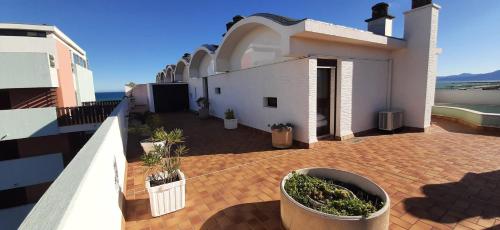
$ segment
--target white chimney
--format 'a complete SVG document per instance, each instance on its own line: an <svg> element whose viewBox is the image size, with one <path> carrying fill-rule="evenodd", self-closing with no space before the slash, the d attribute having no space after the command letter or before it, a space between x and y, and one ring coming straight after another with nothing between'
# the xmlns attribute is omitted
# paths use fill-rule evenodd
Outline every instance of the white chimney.
<svg viewBox="0 0 500 230"><path fill-rule="evenodd" d="M392 21L395 17L388 14L388 12L389 5L383 2L377 4L372 7L372 18L365 20L368 24L368 31L373 32L373 33L385 36L392 36Z"/></svg>

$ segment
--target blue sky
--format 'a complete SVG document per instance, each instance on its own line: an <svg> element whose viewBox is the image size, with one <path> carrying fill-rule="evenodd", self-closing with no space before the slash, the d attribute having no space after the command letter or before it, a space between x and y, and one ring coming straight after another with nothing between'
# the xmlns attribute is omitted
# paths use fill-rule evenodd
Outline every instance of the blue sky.
<svg viewBox="0 0 500 230"><path fill-rule="evenodd" d="M381 1L369 0L307 0L302 1L286 0L267 1L263 0L191 1L136 0L30 0L0 0L0 22L43 23L56 25L87 51L91 68L94 73L96 91L122 91L125 83L131 81L140 83L153 81L156 73L167 64L174 63L186 52L192 52L200 45L206 43L219 43L225 30L225 23L237 14L244 16L259 12L268 12L296 18L309 18L362 29L366 28L365 19L369 18L371 11L370 7ZM500 1L496 0L471 1L467 0L435 0L442 8L440 18L439 45L444 51L439 60L439 75L448 75L466 72L473 73L483 73L500 69ZM389 0L391 14L395 16L394 35L401 36L403 32L403 12L410 9L410 0Z"/></svg>

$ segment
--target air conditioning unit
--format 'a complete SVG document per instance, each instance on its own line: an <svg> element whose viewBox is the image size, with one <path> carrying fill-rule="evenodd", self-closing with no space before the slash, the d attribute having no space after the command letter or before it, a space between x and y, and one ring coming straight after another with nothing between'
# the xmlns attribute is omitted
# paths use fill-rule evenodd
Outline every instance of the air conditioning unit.
<svg viewBox="0 0 500 230"><path fill-rule="evenodd" d="M379 112L379 124L378 126L380 130L389 131L393 131L403 126L403 111L397 111L391 110L393 111L383 111Z"/></svg>

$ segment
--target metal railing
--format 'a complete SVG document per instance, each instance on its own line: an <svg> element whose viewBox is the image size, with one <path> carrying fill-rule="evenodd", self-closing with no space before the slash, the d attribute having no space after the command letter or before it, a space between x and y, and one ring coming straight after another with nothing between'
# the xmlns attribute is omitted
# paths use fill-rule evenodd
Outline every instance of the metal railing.
<svg viewBox="0 0 500 230"><path fill-rule="evenodd" d="M59 126L64 126L77 125L97 123L101 123L110 115L113 110L121 101L100 101L98 102L86 102L84 106L70 107L59 107L56 109L57 113L57 118Z"/></svg>

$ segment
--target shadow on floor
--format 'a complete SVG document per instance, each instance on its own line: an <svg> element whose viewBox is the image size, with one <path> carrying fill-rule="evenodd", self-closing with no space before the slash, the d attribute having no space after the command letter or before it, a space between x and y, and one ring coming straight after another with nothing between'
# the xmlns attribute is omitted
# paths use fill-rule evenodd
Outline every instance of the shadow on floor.
<svg viewBox="0 0 500 230"><path fill-rule="evenodd" d="M272 201L240 204L226 208L218 212L205 221L201 228L202 230L223 229L231 230L234 229L280 229L281 225L280 212L280 204L278 200Z"/></svg>
<svg viewBox="0 0 500 230"><path fill-rule="evenodd" d="M441 184L432 184L423 186L422 189L426 197L416 197L403 200L405 210L418 218L426 219L441 223L457 223L467 218L480 217L484 219L500 218L500 170L483 173L467 173L460 181L456 182Z"/></svg>
<svg viewBox="0 0 500 230"><path fill-rule="evenodd" d="M146 199L137 199L129 200L125 199L125 209L126 211L124 216L126 221L132 221L149 220L153 218L151 214L150 207L150 203L148 198Z"/></svg>
<svg viewBox="0 0 500 230"><path fill-rule="evenodd" d="M162 126L167 130L172 130L177 128L182 129L186 138L186 144L189 149L187 156L194 156L220 154L237 154L253 152L275 151L271 144L271 134L265 132L241 125L235 130L228 130L224 129L222 120L212 117L208 119L204 120L199 119L196 114L188 112L180 112L178 113L164 113L160 114ZM129 134L128 153L130 160L134 161L143 153L139 143L140 138Z"/></svg>

